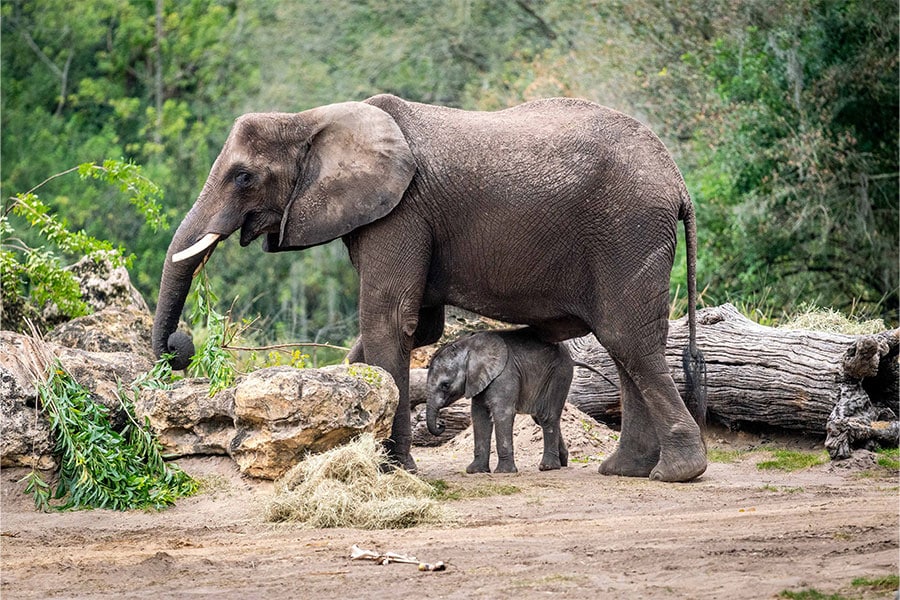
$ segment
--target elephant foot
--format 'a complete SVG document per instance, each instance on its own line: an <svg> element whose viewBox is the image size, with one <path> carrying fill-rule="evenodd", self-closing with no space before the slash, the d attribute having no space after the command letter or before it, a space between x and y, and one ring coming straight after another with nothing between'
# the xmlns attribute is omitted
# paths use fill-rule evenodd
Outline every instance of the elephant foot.
<svg viewBox="0 0 900 600"><path fill-rule="evenodd" d="M416 474L418 469L416 464L411 454L408 450L404 452L398 450L390 442L390 440L386 440L385 447L387 454L387 463L382 466L382 470L386 472L398 468L402 469L412 474Z"/></svg>
<svg viewBox="0 0 900 600"><path fill-rule="evenodd" d="M494 473L516 473L519 471L513 461L500 461L497 466L494 470Z"/></svg>
<svg viewBox="0 0 900 600"><path fill-rule="evenodd" d="M599 468L599 473L605 475L609 475L633 477L648 477L653 469L658 464L658 456L644 455L626 452L620 446L612 455L602 462Z"/></svg>
<svg viewBox="0 0 900 600"><path fill-rule="evenodd" d="M557 470L564 466L562 456L550 454L545 454L542 459L539 465L539 470L542 471Z"/></svg>
<svg viewBox="0 0 900 600"><path fill-rule="evenodd" d="M466 474L486 473L490 473L490 469L488 464L485 462L475 461L466 467Z"/></svg>
<svg viewBox="0 0 900 600"><path fill-rule="evenodd" d="M672 482L684 482L692 480L704 473L707 467L706 446L698 427L686 427L674 429L662 450L659 462L651 471L649 477L653 480Z"/></svg>

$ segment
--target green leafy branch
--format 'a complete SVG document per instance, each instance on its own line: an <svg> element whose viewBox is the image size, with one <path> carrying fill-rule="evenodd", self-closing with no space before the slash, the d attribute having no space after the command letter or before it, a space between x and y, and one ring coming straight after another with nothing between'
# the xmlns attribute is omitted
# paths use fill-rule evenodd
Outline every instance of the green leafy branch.
<svg viewBox="0 0 900 600"><path fill-rule="evenodd" d="M161 206L162 192L158 186L141 174L140 166L128 162L107 160L101 164L85 163L49 177L28 191L11 197L0 215L0 266L2 273L0 292L7 307L24 306L41 307L54 301L64 316L77 317L91 312L88 306L82 299L80 288L73 274L64 268L61 258L52 250L44 246L32 248L17 236L9 215L21 217L51 246L63 254L87 256L98 262L109 260L113 267L129 266L134 255L126 255L123 246L114 247L109 241L101 240L87 234L84 230L72 231L66 219L53 213L50 207L35 192L51 181L77 171L83 180L90 178L100 180L115 186L127 195L154 230L166 225Z"/></svg>
<svg viewBox="0 0 900 600"><path fill-rule="evenodd" d="M134 413L134 401L139 393L136 388L129 392L119 385L118 396L127 422L120 432L112 427L108 409L92 399L90 393L56 362L43 382L36 384L42 410L50 421L60 463L56 484L47 483L35 469L23 479L26 493L32 494L36 507L41 510L83 508L105 508L119 510L138 508L162 508L173 504L177 498L195 493L198 489L198 483L174 465L167 464L162 457L159 444L148 425L139 424Z"/></svg>
<svg viewBox="0 0 900 600"><path fill-rule="evenodd" d="M192 307L189 319L196 325L205 325L207 337L197 350L188 367L188 373L193 377L206 376L210 381L210 396L232 385L237 377L236 357L224 348L239 337L248 326L238 327L230 318L231 310L223 315L214 308L219 299L212 290L205 271L201 271L190 294Z"/></svg>

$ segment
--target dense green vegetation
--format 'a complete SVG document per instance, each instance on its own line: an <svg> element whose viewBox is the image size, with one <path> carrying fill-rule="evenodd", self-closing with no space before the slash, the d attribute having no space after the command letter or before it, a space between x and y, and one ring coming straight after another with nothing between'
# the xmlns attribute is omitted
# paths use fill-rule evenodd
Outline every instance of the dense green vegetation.
<svg viewBox="0 0 900 600"><path fill-rule="evenodd" d="M713 0L553 0L335 0L331 2L255 0L88 0L76 3L53 0L4 0L2 7L2 163L0 175L5 213L12 197L77 164L121 158L142 165L145 176L162 187L169 230L154 232L135 211L123 210L114 190L68 178L53 179L42 188L42 197L72 228L122 246L136 256L129 271L150 304L154 305L163 257L172 232L195 198L236 115L257 110L295 110L392 91L409 99L475 109L496 109L534 98L555 95L582 96L630 113L654 127L674 153L698 207L701 287L705 303L737 302L775 316L810 303L896 322L898 306L898 9L895 1L824 0L721 2ZM231 305L232 318L257 317L258 341L305 340L343 344L355 334L356 279L342 246L334 243L299 253L269 255L228 242L219 247L207 270L225 312ZM672 287L684 290L683 260L678 259ZM10 220L18 233L28 229L15 214ZM39 247L39 240L22 236L26 246Z"/></svg>

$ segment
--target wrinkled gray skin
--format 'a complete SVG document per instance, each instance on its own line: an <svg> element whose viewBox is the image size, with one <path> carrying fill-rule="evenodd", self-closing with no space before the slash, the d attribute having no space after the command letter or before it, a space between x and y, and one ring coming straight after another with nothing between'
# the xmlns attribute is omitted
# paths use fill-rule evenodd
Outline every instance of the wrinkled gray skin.
<svg viewBox="0 0 900 600"><path fill-rule="evenodd" d="M360 337L348 358L383 367L392 375L401 394L388 448L392 458L413 472L408 387L410 350L437 341L443 330L445 304L454 305L498 320L530 326L547 342L593 333L616 361L622 386L622 430L618 450L599 467L602 473L678 481L695 478L707 468L702 434L679 396L665 361L670 271L674 260L678 220L685 222L691 332L689 356L699 365L694 325L696 238L693 207L680 173L661 141L639 122L610 109L575 99L541 100L493 113L471 112L409 102L387 94L366 100L325 106L298 113L247 114L237 120L199 196L172 238L164 266L152 337L156 355L187 346L174 333L195 271L222 239L240 230L241 246L262 236L264 251L300 250L341 237L360 278L359 315ZM189 358L178 351L172 365L182 369Z"/></svg>
<svg viewBox="0 0 900 600"><path fill-rule="evenodd" d="M567 465L568 453L560 430L560 420L573 375L573 361L563 345L540 341L529 328L510 331L478 333L445 346L433 357L428 371L426 415L428 429L434 436L443 433L444 427L439 418L439 411L464 396L472 399L471 409L474 440L474 461L466 468L467 473L490 473L489 462L492 430L495 429L498 460L495 473L516 473L517 469L514 461L513 430L515 414L529 414L542 429L544 448L539 467L540 471L557 469Z"/></svg>

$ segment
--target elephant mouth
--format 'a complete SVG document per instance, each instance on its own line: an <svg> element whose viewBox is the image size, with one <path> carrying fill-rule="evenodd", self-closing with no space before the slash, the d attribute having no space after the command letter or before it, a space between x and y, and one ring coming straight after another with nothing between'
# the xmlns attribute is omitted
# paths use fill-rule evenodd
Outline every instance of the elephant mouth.
<svg viewBox="0 0 900 600"><path fill-rule="evenodd" d="M241 227L240 244L243 248L247 246L262 234L276 234L279 232L281 216L273 213L253 211L247 214Z"/></svg>

